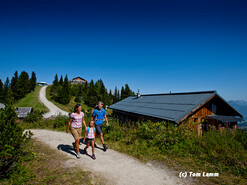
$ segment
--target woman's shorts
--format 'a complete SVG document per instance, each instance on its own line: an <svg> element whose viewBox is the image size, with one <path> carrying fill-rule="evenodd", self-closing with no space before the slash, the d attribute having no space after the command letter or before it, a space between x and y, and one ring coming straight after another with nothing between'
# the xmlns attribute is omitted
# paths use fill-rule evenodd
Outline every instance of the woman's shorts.
<svg viewBox="0 0 247 185"><path fill-rule="evenodd" d="M81 139L82 128L77 128L71 127L71 133L73 136L75 140Z"/></svg>

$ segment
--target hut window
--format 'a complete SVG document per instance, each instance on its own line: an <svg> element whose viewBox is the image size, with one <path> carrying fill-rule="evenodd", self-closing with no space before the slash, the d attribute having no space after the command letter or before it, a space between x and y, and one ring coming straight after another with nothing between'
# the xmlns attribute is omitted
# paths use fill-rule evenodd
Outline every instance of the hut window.
<svg viewBox="0 0 247 185"><path fill-rule="evenodd" d="M212 104L212 113L216 114L216 112L217 106L214 104Z"/></svg>

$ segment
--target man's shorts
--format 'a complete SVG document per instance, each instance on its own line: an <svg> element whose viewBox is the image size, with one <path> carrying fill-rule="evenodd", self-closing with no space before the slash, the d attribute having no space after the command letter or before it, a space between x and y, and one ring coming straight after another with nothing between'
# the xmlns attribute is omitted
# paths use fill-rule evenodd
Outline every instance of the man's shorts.
<svg viewBox="0 0 247 185"><path fill-rule="evenodd" d="M90 143L91 145L91 142L95 140L94 138L92 139L86 138L85 143L86 141L86 144Z"/></svg>
<svg viewBox="0 0 247 185"><path fill-rule="evenodd" d="M101 134L102 132L102 124L100 125L95 125L96 131L97 134Z"/></svg>
<svg viewBox="0 0 247 185"><path fill-rule="evenodd" d="M79 139L81 139L82 128L77 128L71 127L71 133L73 136L75 140L75 141Z"/></svg>

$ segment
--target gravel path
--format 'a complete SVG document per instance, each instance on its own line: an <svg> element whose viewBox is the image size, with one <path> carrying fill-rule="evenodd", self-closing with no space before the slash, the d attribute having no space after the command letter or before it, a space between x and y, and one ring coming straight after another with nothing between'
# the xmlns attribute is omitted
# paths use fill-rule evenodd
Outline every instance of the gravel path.
<svg viewBox="0 0 247 185"><path fill-rule="evenodd" d="M44 116L44 118L48 118L52 116L63 115L68 116L68 112L62 110L55 105L51 102L47 100L46 95L46 90L47 86L43 86L40 90L39 97L40 100L50 111L42 116Z"/></svg>
<svg viewBox="0 0 247 185"><path fill-rule="evenodd" d="M145 164L140 162L140 161L129 156L115 151L110 149L105 152L100 148L97 147L95 150L96 160L91 159L91 147L89 147L88 152L89 155L81 155L81 159L77 159L75 156L75 153L72 147L73 138L71 134L60 132L44 130L33 129L31 130L34 134L34 138L48 145L53 149L59 149L61 152L66 154L70 159L64 162L65 167L71 167L78 166L85 170L101 175L105 178L112 184L129 185L157 185L164 184L168 185L181 184L193 184L191 180L187 179L180 179L178 176L178 172L173 171L167 167L156 167L149 163ZM81 154L85 145L81 143L80 148ZM100 144L99 147L103 147Z"/></svg>

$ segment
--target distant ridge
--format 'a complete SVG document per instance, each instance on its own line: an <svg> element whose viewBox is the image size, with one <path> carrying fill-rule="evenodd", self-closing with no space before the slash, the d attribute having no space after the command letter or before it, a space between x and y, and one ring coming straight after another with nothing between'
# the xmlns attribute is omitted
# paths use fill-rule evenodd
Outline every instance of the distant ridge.
<svg viewBox="0 0 247 185"><path fill-rule="evenodd" d="M243 100L232 100L227 102L232 106L238 111L245 117L247 117L247 101Z"/></svg>

